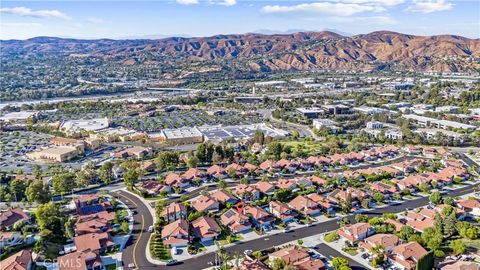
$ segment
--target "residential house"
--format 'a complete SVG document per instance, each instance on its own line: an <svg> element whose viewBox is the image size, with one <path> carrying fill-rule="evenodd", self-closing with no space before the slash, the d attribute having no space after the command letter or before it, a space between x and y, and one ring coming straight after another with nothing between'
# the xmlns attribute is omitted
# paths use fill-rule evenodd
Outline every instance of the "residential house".
<svg viewBox="0 0 480 270"><path fill-rule="evenodd" d="M192 230L194 235L199 238L202 243L205 243L213 241L217 236L221 234L221 229L214 219L208 216L201 216L192 222Z"/></svg>
<svg viewBox="0 0 480 270"><path fill-rule="evenodd" d="M308 198L316 203L324 210L328 213L333 213L335 209L335 206L324 197L316 193L312 193L307 195Z"/></svg>
<svg viewBox="0 0 480 270"><path fill-rule="evenodd" d="M258 206L252 206L248 205L243 209L243 213L248 216L251 216L252 221L255 226L260 229L267 230L271 228L272 228L274 220L275 220L273 216L265 210Z"/></svg>
<svg viewBox="0 0 480 270"><path fill-rule="evenodd" d="M245 214L240 213L233 209L229 209L224 213L220 216L220 220L223 226L229 228L232 233L242 233L251 230L251 224L250 224L248 216L244 215Z"/></svg>
<svg viewBox="0 0 480 270"><path fill-rule="evenodd" d="M163 227L161 234L161 237L165 246L170 247L182 247L187 246L190 241L189 234L189 222L185 219L179 219Z"/></svg>
<svg viewBox="0 0 480 270"><path fill-rule="evenodd" d="M421 245L416 242L408 242L410 243L401 244L393 248L390 255L388 257L389 262L396 266L398 268L404 270L411 270L415 269L417 262L428 253Z"/></svg>
<svg viewBox="0 0 480 270"><path fill-rule="evenodd" d="M457 207L462 210L471 215L478 217L480 216L480 201L476 199L463 199L465 200L460 200L456 202Z"/></svg>
<svg viewBox="0 0 480 270"><path fill-rule="evenodd" d="M260 192L255 186L251 185L240 184L235 187L234 192L237 196L246 201L254 201L260 199Z"/></svg>
<svg viewBox="0 0 480 270"><path fill-rule="evenodd" d="M28 222L30 218L29 217L21 208L14 208L1 212L0 213L0 229L7 230L11 230L13 226L16 222Z"/></svg>
<svg viewBox="0 0 480 270"><path fill-rule="evenodd" d="M279 250L269 254L268 258L270 263L277 259L284 260L287 265L292 265L297 262L302 261L310 257L310 256L306 250L301 247L299 247L294 245L292 246L283 248Z"/></svg>
<svg viewBox="0 0 480 270"><path fill-rule="evenodd" d="M104 265L98 252L89 249L83 250L78 251L58 257L58 269L61 270L104 270L106 269Z"/></svg>
<svg viewBox="0 0 480 270"><path fill-rule="evenodd" d="M8 257L0 262L1 270L29 270L34 269L34 265L32 261L32 253L30 249L24 249Z"/></svg>
<svg viewBox="0 0 480 270"><path fill-rule="evenodd" d="M154 180L147 180L137 183L136 186L137 188L145 192L149 195L152 196L156 196L163 192L171 193L171 187L167 185L160 184L160 183Z"/></svg>
<svg viewBox="0 0 480 270"><path fill-rule="evenodd" d="M301 177L298 177L293 179L293 180L296 184L296 186L300 188L304 188L306 189L314 185L310 179L311 178Z"/></svg>
<svg viewBox="0 0 480 270"><path fill-rule="evenodd" d="M373 234L374 234L375 231L373 227L367 223L365 223L359 222L361 223L357 223L350 225L346 226L338 230L338 234L346 240L352 243L363 240Z"/></svg>
<svg viewBox="0 0 480 270"><path fill-rule="evenodd" d="M190 181L187 179L182 178L181 176L175 173L172 172L168 174L165 179L165 184L168 185L173 188L174 187L181 189L184 189L189 187L190 185Z"/></svg>
<svg viewBox="0 0 480 270"><path fill-rule="evenodd" d="M267 196L270 196L274 194L276 187L275 185L269 182L265 181L260 181L262 182L258 182L255 187L256 187L257 191L258 190L263 194Z"/></svg>
<svg viewBox="0 0 480 270"><path fill-rule="evenodd" d="M258 170L258 166L248 163L247 163L243 165L243 168L249 173L256 173Z"/></svg>
<svg viewBox="0 0 480 270"><path fill-rule="evenodd" d="M297 186L296 182L291 179L287 179L283 178L277 182L276 187L280 189L289 189L293 191L295 191L297 190Z"/></svg>
<svg viewBox="0 0 480 270"><path fill-rule="evenodd" d="M82 195L73 200L76 206L77 214L82 215L86 215L95 213L112 209L110 202L103 200L96 194L85 194L87 195Z"/></svg>
<svg viewBox="0 0 480 270"><path fill-rule="evenodd" d="M218 165L213 165L207 169L207 173L212 177L216 178L217 179L222 179L227 177L227 176L226 172L224 168Z"/></svg>
<svg viewBox="0 0 480 270"><path fill-rule="evenodd" d="M230 163L225 169L228 175L231 171L235 172L236 177L237 176L245 175L247 172L247 170L242 166L236 163Z"/></svg>
<svg viewBox="0 0 480 270"><path fill-rule="evenodd" d="M310 181L316 185L320 187L326 187L327 183L327 182L328 181L323 178L313 175L311 176L310 177Z"/></svg>
<svg viewBox="0 0 480 270"><path fill-rule="evenodd" d="M77 219L75 226L75 231L77 235L92 233L101 233L109 230L111 225L112 225L115 218L115 212L102 211L102 212L95 213L87 215L80 215Z"/></svg>
<svg viewBox="0 0 480 270"><path fill-rule="evenodd" d="M266 160L259 165L259 169L263 171L264 172L269 172L275 169L275 161L271 160Z"/></svg>
<svg viewBox="0 0 480 270"><path fill-rule="evenodd" d="M475 262L465 261L456 261L452 263L445 265L440 268L440 270L480 270L480 268L479 264Z"/></svg>
<svg viewBox="0 0 480 270"><path fill-rule="evenodd" d="M363 242L360 242L359 245L364 248L370 253L373 254L374 252L375 247L381 247L383 251L388 253L389 252L399 243L399 239L396 235L392 234L375 234L373 235L368 237L363 240Z"/></svg>
<svg viewBox="0 0 480 270"><path fill-rule="evenodd" d="M18 245L24 243L21 232L11 231L9 232L1 232L0 235L0 250L2 250L6 247L10 247Z"/></svg>
<svg viewBox="0 0 480 270"><path fill-rule="evenodd" d="M249 258L251 257L245 257L238 267L235 267L231 269L234 270L269 270L271 269L264 264L264 263L257 259Z"/></svg>
<svg viewBox="0 0 480 270"><path fill-rule="evenodd" d="M401 229L406 225L396 220L392 219L389 219L385 220L386 225L387 224L390 224L394 226L396 232L400 232L401 230Z"/></svg>
<svg viewBox="0 0 480 270"><path fill-rule="evenodd" d="M218 202L224 205L230 204L232 205L236 204L239 200L238 198L231 194L230 194L223 190L216 190L210 194L210 197L217 201Z"/></svg>
<svg viewBox="0 0 480 270"><path fill-rule="evenodd" d="M200 180L202 181L206 181L207 179L207 175L208 175L205 171L195 168L191 168L184 173L183 173L181 177L184 179L191 181Z"/></svg>
<svg viewBox="0 0 480 270"><path fill-rule="evenodd" d="M385 195L391 195L397 193L398 191L397 187L378 181L376 181L368 184L371 190L381 193Z"/></svg>
<svg viewBox="0 0 480 270"><path fill-rule="evenodd" d="M110 236L106 231L102 233L90 233L81 235L74 237L74 241L77 251L89 250L102 252L103 251L110 250L114 248L115 244Z"/></svg>
<svg viewBox="0 0 480 270"><path fill-rule="evenodd" d="M154 161L150 160L146 161L145 161L141 163L141 168L143 171L150 172L154 172L156 168L156 163Z"/></svg>
<svg viewBox="0 0 480 270"><path fill-rule="evenodd" d="M313 259L309 257L303 260L296 262L293 264L296 269L299 270L323 270L327 269L325 265L322 260L318 259Z"/></svg>
<svg viewBox="0 0 480 270"><path fill-rule="evenodd" d="M310 216L315 216L320 214L320 208L318 204L307 196L299 195L288 203L288 206L296 211L296 212L301 213L306 217Z"/></svg>
<svg viewBox="0 0 480 270"><path fill-rule="evenodd" d="M406 225L410 226L411 227L415 230L419 232L423 232L426 228L433 227L434 223L435 211L430 210L426 209L422 209L419 213L413 211L409 211L406 216L406 221L407 219Z"/></svg>
<svg viewBox="0 0 480 270"><path fill-rule="evenodd" d="M209 196L201 195L191 201L191 205L195 210L200 211L207 213L209 212L214 213L219 211L219 202Z"/></svg>
<svg viewBox="0 0 480 270"><path fill-rule="evenodd" d="M184 204L176 202L173 202L163 209L162 213L162 217L169 222L172 222L179 219L183 219L187 218L187 209Z"/></svg>
<svg viewBox="0 0 480 270"><path fill-rule="evenodd" d="M277 218L286 223L292 221L297 215L294 210L287 205L281 202L277 201L270 201L269 204L269 211Z"/></svg>

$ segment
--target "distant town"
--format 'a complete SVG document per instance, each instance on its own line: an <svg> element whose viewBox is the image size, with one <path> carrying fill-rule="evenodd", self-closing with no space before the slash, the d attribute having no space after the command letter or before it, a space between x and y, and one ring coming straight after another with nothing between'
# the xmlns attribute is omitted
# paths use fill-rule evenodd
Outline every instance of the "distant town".
<svg viewBox="0 0 480 270"><path fill-rule="evenodd" d="M267 270L296 269L300 270L399 269L478 270L480 260L480 195L478 191L480 155L480 80L470 73L335 72L320 71L266 76L262 79L229 81L227 86L207 83L167 87L137 82L94 82L111 90L79 95L90 82L83 81L75 87L76 94L38 98L34 95L21 99L11 96L0 104L0 269L96 270L113 269L205 269ZM129 91L112 91L120 85Z"/></svg>

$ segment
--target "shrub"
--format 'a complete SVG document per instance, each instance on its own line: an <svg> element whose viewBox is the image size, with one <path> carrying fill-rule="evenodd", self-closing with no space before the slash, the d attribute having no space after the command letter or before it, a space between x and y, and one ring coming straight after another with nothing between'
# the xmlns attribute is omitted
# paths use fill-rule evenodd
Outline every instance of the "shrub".
<svg viewBox="0 0 480 270"><path fill-rule="evenodd" d="M327 242L331 242L335 241L339 239L339 236L337 232L335 231L330 233L326 235L325 234L324 240Z"/></svg>

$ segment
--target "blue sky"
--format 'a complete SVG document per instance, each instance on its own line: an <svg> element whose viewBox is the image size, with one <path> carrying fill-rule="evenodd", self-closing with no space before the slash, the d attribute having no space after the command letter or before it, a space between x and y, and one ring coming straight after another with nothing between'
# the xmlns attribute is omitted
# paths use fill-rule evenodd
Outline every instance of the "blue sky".
<svg viewBox="0 0 480 270"><path fill-rule="evenodd" d="M263 30L286 31L292 29L319 31L325 29L333 29L347 33L358 34L381 30L388 30L418 35L453 34L474 38L480 38L480 1L476 0L455 1L451 0L323 0L315 1L299 0L293 1L275 0L263 1L241 0L205 0L101 1L75 1L71 0L43 1L2 1L0 5L0 39L23 39L38 36L47 36L85 38L148 38L169 35L206 36L219 34L243 33Z"/></svg>

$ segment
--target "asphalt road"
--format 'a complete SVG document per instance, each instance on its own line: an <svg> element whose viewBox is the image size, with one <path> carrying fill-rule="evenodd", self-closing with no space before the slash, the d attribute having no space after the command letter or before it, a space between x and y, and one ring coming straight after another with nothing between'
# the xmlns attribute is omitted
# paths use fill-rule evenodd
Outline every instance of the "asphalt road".
<svg viewBox="0 0 480 270"><path fill-rule="evenodd" d="M145 269L145 267L154 268L158 268L158 266L153 265L148 262L145 254L149 239L151 235L148 231L149 226L154 224L153 218L148 209L138 198L124 191L111 192L111 195L123 202L131 210L137 212L133 214L134 220L134 224L131 236L127 243L122 255L122 259L125 269L129 269L127 266L132 263L139 269Z"/></svg>
<svg viewBox="0 0 480 270"><path fill-rule="evenodd" d="M214 253L207 254L184 261L177 265L168 267L155 265L148 262L145 255L148 239L150 235L147 231L148 227L153 224L153 219L148 210L139 199L125 192L119 192L120 196L120 200L125 201L129 207L131 206L138 211L134 216L135 222L134 232L128 247L125 249L123 257L125 266L134 261L139 269L157 269L161 268L176 269L203 269L209 267L208 262L214 261ZM244 250L249 249L254 250L261 250L284 244L284 243L334 230L339 228L336 220L330 220L310 227L304 227L289 233L281 233L273 235L269 235L247 242L241 242L236 245L226 248L227 252L231 254L238 252L242 254ZM399 205L385 207L364 212L363 214L374 216L378 216L384 213L392 213L401 212L408 208L416 208L428 204L428 197L423 197L414 200L406 201ZM474 190L474 186L468 186L448 193L449 196L458 196L470 193ZM332 252L327 249L323 249L328 253L323 255L328 256ZM348 216L353 222L355 213ZM142 228L142 215L144 220L143 229ZM319 250L320 254L323 251Z"/></svg>

